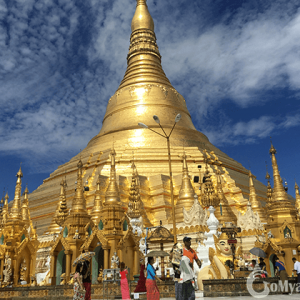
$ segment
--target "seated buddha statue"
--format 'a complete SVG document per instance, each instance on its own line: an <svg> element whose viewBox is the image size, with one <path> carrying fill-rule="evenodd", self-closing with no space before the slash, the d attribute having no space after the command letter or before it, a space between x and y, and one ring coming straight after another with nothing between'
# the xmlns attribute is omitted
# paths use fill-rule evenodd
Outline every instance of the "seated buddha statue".
<svg viewBox="0 0 300 300"><path fill-rule="evenodd" d="M203 285L202 280L217 279L227 279L232 278L230 271L230 266L233 266L232 259L232 251L230 246L228 243L228 238L226 233L222 233L218 239L214 234L214 238L216 250L210 247L209 250L209 259L211 264L205 267L198 272L197 279L198 286L200 290L203 290ZM238 246L237 251L238 253L239 251Z"/></svg>

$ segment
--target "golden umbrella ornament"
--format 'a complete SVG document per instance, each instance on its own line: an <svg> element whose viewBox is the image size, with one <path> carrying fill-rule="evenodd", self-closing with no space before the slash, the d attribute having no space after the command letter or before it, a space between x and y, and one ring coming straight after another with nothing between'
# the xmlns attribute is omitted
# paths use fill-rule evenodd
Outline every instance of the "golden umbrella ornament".
<svg viewBox="0 0 300 300"><path fill-rule="evenodd" d="M87 261L93 257L94 255L95 257L95 252L86 252L84 253L83 253L76 258L73 263L73 267L77 265L77 264L82 262Z"/></svg>

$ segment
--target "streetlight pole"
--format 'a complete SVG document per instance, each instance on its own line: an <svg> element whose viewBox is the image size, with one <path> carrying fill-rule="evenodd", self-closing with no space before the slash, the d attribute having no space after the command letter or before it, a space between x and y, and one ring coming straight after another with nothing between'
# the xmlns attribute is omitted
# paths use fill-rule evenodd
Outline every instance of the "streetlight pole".
<svg viewBox="0 0 300 300"><path fill-rule="evenodd" d="M153 118L157 124L158 123L164 134L164 135L161 134L153 130L146 125L142 123L138 123L139 126L148 129L157 134L165 138L166 138L167 142L168 156L169 167L170 183L171 202L172 208L173 227L174 243L177 243L176 223L175 218L175 207L174 202L173 185L172 172L171 161L170 142L170 137L174 129L176 124L180 121L182 115L178 114L177 115L174 124L168 136L165 131L161 125L160 122L159 118L155 115L154 114Z"/></svg>

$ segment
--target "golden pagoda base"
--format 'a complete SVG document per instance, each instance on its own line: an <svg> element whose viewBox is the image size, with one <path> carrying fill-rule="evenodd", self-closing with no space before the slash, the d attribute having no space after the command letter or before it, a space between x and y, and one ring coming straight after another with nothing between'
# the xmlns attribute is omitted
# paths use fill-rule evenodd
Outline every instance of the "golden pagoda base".
<svg viewBox="0 0 300 300"><path fill-rule="evenodd" d="M37 287L23 286L25 287L20 286L9 288L0 288L0 299L11 300L19 300L23 299L40 300L41 298L45 300L71 300L73 297L73 286L69 285L63 285L61 286L35 286ZM120 286L117 284L110 283L112 284L105 285L105 294L103 298L103 284L96 284L92 285L92 289L91 298L96 300L97 299L122 299L121 295ZM160 293L160 298L175 298L175 286L173 281L166 281L161 283L157 283ZM131 293L133 293L136 287L137 283L132 281L131 284ZM140 299L145 299L147 298L145 293L140 294Z"/></svg>

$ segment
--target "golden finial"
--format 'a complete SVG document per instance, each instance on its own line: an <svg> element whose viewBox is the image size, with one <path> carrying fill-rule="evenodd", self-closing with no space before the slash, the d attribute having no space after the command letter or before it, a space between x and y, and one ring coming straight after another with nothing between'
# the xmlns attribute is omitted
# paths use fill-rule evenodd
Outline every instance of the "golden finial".
<svg viewBox="0 0 300 300"><path fill-rule="evenodd" d="M154 23L152 18L148 10L147 3L146 5L146 0L137 0L136 10L131 23L131 28L132 32L139 29L147 29L153 31L154 31Z"/></svg>
<svg viewBox="0 0 300 300"><path fill-rule="evenodd" d="M86 210L86 206L85 199L83 193L83 188L82 173L82 169L83 165L81 159L80 159L77 165L78 168L77 175L76 191L75 196L73 199L72 206L72 211L76 212L77 211L84 211Z"/></svg>

